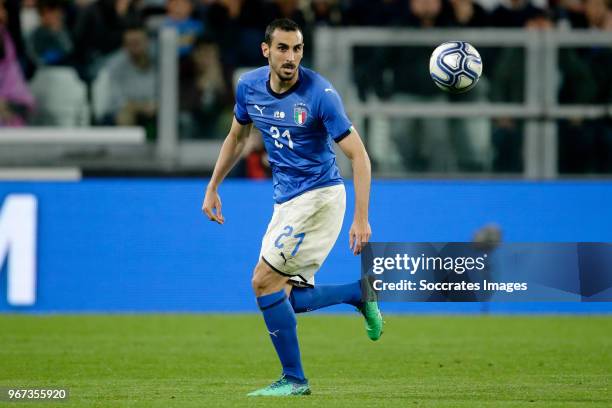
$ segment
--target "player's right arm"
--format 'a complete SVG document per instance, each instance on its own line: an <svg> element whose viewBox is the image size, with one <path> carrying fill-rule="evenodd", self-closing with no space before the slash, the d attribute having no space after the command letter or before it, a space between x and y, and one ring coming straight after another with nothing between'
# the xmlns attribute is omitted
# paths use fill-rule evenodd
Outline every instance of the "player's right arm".
<svg viewBox="0 0 612 408"><path fill-rule="evenodd" d="M252 123L242 124L234 117L231 128L223 144L210 181L206 189L206 192L202 207L202 210L211 221L215 221L220 224L224 224L224 218L221 211L221 201L218 192L218 187L236 163L240 158L245 147L249 135L252 128Z"/></svg>

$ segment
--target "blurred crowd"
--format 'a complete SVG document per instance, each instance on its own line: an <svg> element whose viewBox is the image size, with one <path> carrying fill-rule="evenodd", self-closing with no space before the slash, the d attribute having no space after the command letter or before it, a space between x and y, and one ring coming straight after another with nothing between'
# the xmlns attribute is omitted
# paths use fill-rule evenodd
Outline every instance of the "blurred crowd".
<svg viewBox="0 0 612 408"><path fill-rule="evenodd" d="M0 0L0 126L47 125L139 125L145 127L149 139L156 138L157 96L157 35L162 27L174 26L179 34L179 96L181 137L202 138L223 136L233 102L232 79L236 69L266 64L259 51L266 25L275 18L288 17L303 26L306 44L304 65L309 65L312 57L312 33L316 26L448 27L522 27L529 29L571 28L597 30L612 30L611 2L607 0L209 0ZM416 62L428 61L430 47L422 49L407 48L388 57L389 50L358 49L355 53L354 80L361 99L374 92L381 99L416 100L432 98L440 94L432 85L426 70L412 68ZM560 102L583 103L612 103L611 57L608 51L597 48L569 52L560 57L567 62L563 78L580 77L581 83L565 81L560 91ZM506 79L508 75L523 75L521 50L510 49L491 53L488 58L497 62L491 72L491 88L486 98L495 101L515 102L523 99L523 88ZM520 145L512 135L520 133L522 124L507 118L496 121L493 139L502 154L494 159L497 171L513 171L520 165ZM422 141L400 152L413 170L427 169L427 141ZM578 119L560 123L562 137L572 139L575 132L583 132L582 120ZM600 144L601 124L596 124L591 130L593 149ZM414 121L401 126L417 129L419 124ZM571 153L576 146L561 144Z"/></svg>

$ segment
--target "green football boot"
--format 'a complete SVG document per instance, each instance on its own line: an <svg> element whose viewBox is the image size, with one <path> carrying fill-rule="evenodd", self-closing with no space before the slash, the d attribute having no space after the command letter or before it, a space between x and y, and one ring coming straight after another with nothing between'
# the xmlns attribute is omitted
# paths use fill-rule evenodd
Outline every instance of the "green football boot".
<svg viewBox="0 0 612 408"><path fill-rule="evenodd" d="M373 341L375 341L379 339L383 333L383 328L384 322L376 301L365 301L358 309L363 316L365 320L365 326L368 337Z"/></svg>
<svg viewBox="0 0 612 408"><path fill-rule="evenodd" d="M299 383L288 380L284 375L281 378L268 386L250 393L246 396L287 396L310 395L311 391L308 382Z"/></svg>

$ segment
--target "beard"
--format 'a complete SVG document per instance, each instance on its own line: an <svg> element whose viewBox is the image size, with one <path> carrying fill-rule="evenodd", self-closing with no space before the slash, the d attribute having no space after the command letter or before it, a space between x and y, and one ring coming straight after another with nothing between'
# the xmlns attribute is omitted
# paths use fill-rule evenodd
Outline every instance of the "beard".
<svg viewBox="0 0 612 408"><path fill-rule="evenodd" d="M294 65L285 64L275 71L277 75L281 81L290 81L295 78L296 75L298 71L296 66ZM285 71L288 67L292 70L289 72Z"/></svg>

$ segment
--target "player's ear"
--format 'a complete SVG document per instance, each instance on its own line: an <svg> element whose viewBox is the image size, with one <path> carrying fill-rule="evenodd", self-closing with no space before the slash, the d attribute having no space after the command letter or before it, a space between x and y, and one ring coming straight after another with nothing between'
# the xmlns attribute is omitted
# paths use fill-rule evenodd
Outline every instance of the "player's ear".
<svg viewBox="0 0 612 408"><path fill-rule="evenodd" d="M266 42L262 42L261 44L261 48L263 56L266 58L270 57L269 56L269 47L267 43Z"/></svg>

